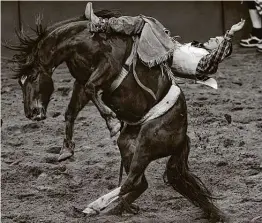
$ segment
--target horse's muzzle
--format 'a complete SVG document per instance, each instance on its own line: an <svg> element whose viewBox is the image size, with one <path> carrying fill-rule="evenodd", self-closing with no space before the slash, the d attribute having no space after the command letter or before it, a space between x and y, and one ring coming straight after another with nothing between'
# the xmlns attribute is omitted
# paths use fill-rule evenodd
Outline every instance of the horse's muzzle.
<svg viewBox="0 0 262 223"><path fill-rule="evenodd" d="M31 112L27 117L28 118L34 121L40 121L46 119L46 113L44 109L45 108L33 108Z"/></svg>

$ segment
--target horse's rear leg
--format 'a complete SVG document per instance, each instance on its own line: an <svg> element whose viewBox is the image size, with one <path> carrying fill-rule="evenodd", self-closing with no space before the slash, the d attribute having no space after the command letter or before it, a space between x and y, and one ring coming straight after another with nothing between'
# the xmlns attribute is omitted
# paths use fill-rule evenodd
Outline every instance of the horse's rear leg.
<svg viewBox="0 0 262 223"><path fill-rule="evenodd" d="M118 141L118 146L120 150L122 160L125 170L128 175L127 180L121 188L121 192L120 194L123 198L118 205L107 212L109 214L121 214L124 210L135 213L138 211L138 207L131 204L148 188L148 184L144 174L143 175L144 171L141 169L143 165L142 161L140 162L141 166L139 165L139 161L137 158L137 153L134 157L134 152L136 149L135 145L136 145L137 136L140 130L140 127L130 126L125 126L120 135ZM135 182L135 185L131 191L129 190L123 192L122 187L127 184L133 185L133 182ZM139 177L131 179L131 177L134 175L133 172ZM144 169L146 168L147 164L144 164Z"/></svg>
<svg viewBox="0 0 262 223"><path fill-rule="evenodd" d="M132 206L132 202L136 200L147 188L148 184L144 175L144 172L149 163L149 157L142 152L144 151L142 147L137 148L137 137L140 131L140 126L130 126L126 125L123 129L120 134L118 141L118 147L119 147L123 164L128 175L127 179L121 187L120 191L118 191L118 188L114 190L112 194L107 194L106 197L101 197L94 202L93 202L83 211L88 214L91 213L93 209L100 211L110 204L110 200L115 199L116 195L120 197L120 201L117 206L108 211L107 210L107 214L121 214L125 210L133 212L137 212L137 207Z"/></svg>
<svg viewBox="0 0 262 223"><path fill-rule="evenodd" d="M209 218L215 221L219 220L223 218L223 216L219 209L213 204L212 199L212 195L199 178L189 171L188 164L188 158L190 147L189 137L186 137L186 139L182 146L179 154L172 155L168 161L166 171L168 182L174 189L187 198L195 205L199 207L207 214Z"/></svg>
<svg viewBox="0 0 262 223"><path fill-rule="evenodd" d="M147 157L144 156L140 153L136 151L134 154L130 165L125 168L127 169L128 167L129 171L128 176L126 180L122 186L121 187L119 196L121 197L119 204L112 210L108 212L111 214L120 214L125 210L132 213L136 214L138 211L138 207L132 204L148 187L148 184L144 174L144 172L150 161ZM122 157L124 164L126 159ZM125 157L129 160L130 160L130 157Z"/></svg>
<svg viewBox="0 0 262 223"><path fill-rule="evenodd" d="M120 201L117 206L116 206L106 213L112 215L110 214L118 215L122 214L123 211L129 212L130 213L137 214L139 210L139 207L136 205L132 204L136 199L140 197L140 195L144 193L144 192L148 187L148 183L144 174L143 174L140 180L137 181L134 189L130 192L125 195L120 195L121 198Z"/></svg>

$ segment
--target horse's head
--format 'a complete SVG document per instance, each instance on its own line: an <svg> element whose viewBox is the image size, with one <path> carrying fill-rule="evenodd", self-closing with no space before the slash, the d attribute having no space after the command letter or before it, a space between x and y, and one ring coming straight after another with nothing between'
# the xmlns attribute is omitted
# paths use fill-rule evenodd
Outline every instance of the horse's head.
<svg viewBox="0 0 262 223"><path fill-rule="evenodd" d="M87 21L82 17L79 17L61 22L47 28L43 28L40 21L37 21L35 32L36 32L36 37L31 37L21 32L17 32L17 35L20 42L18 46L8 45L4 45L9 49L17 51L12 60L14 62L18 65L18 69L16 69L16 76L22 89L23 93L24 109L26 117L32 120L42 120L46 118L46 111L52 94L54 90L52 75L53 69L63 62L73 58L75 53L77 50L83 52L84 51L87 56L84 60L82 56L76 56L75 62L83 65L86 77L91 74L92 65L94 58L92 57L90 52L97 52L96 46L92 45L92 34L88 31L81 36L82 31L87 30ZM105 17L110 17L110 12L106 11L101 11L101 15ZM74 37L79 33L78 39Z"/></svg>
<svg viewBox="0 0 262 223"><path fill-rule="evenodd" d="M22 32L17 32L17 34L20 44L16 46L8 44L3 44L8 48L17 52L10 61L14 62L18 67L12 70L16 72L15 76L18 80L20 86L21 86L23 94L24 110L26 117L32 120L42 120L46 118L46 112L49 101L54 89L53 81L51 77L52 73L52 69L51 69L46 66L45 67L39 57L39 45L46 33L46 29L43 28L41 25L37 25L36 34L36 38L29 37Z"/></svg>
<svg viewBox="0 0 262 223"><path fill-rule="evenodd" d="M39 121L46 118L46 114L48 103L49 105L50 98L54 90L53 81L51 77L51 73L46 70L41 66L35 68L31 68L30 73L25 73L19 77L18 81L22 89L23 93L24 108L25 116L30 119Z"/></svg>

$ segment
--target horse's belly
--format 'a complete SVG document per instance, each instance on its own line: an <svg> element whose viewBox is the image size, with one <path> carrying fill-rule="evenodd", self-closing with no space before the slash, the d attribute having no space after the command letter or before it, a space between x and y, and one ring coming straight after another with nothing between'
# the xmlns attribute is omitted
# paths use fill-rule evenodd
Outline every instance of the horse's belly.
<svg viewBox="0 0 262 223"><path fill-rule="evenodd" d="M137 86L136 85L130 88L130 86L122 86L115 90L111 95L105 94L103 96L103 101L116 113L117 117L121 120L132 122L135 122L141 119L146 113L149 109L148 101L145 96Z"/></svg>

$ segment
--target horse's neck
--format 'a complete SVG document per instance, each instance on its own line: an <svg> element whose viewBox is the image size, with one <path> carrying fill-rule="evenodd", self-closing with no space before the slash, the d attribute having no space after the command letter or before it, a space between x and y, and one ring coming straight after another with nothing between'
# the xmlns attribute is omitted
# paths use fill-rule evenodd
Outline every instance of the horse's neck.
<svg viewBox="0 0 262 223"><path fill-rule="evenodd" d="M81 75L80 79L84 78L85 80L91 74L90 72L94 71L102 67L108 67L106 73L101 72L101 78L103 83L102 85L106 88L110 86L120 73L123 66L126 60L130 54L132 47L132 38L126 37L122 37L118 38L110 36L106 36L106 34L95 34L98 35L92 38L84 40L85 44L79 44L87 46L86 49L80 48L75 52L74 56L70 58L71 64L75 66L75 68L82 72L82 74L75 74L77 75ZM88 72L83 72L84 69Z"/></svg>
<svg viewBox="0 0 262 223"><path fill-rule="evenodd" d="M75 50L77 44L74 38L76 36L84 30L86 29L86 21L77 21L57 28L52 30L42 43L41 47L41 51L43 52L40 56L41 61L47 66L53 68L58 66L62 63L66 61Z"/></svg>

